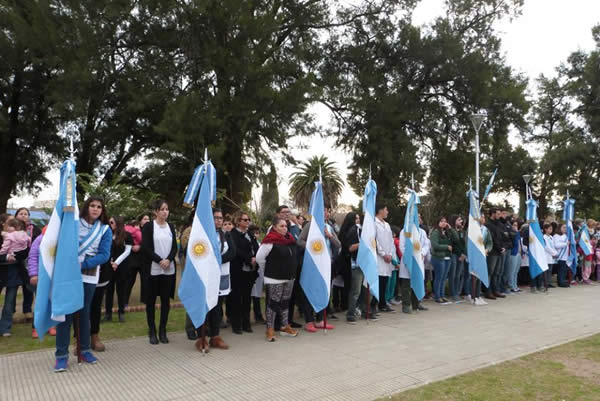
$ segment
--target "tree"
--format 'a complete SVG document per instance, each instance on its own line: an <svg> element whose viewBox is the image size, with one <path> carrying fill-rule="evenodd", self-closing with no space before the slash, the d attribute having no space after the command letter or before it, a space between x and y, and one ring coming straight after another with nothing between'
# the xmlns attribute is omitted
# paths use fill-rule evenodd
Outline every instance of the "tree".
<svg viewBox="0 0 600 401"><path fill-rule="evenodd" d="M377 165L372 174L378 185L378 198L395 205L404 203L404 197L413 173L418 183L427 180L433 206L437 211L456 212L466 210L465 194L469 175L473 178L474 142L469 116L482 108L488 115L485 129L488 134L481 137L482 162L494 160L508 148L508 133L510 128L525 129L524 117L529 105L525 98L527 80L508 67L500 52L500 41L492 27L496 19L519 13L521 1L452 0L448 2L447 15L436 20L431 27L416 27L411 24L410 14L398 10L364 20L358 20L330 38L322 72L326 86L324 101L335 114L337 143L354 154L350 183L356 191L362 191L370 164Z"/></svg>
<svg viewBox="0 0 600 401"><path fill-rule="evenodd" d="M300 163L299 169L290 175L290 196L293 200L296 206L303 209L308 209L314 187L314 183L322 179L323 194L325 202L333 207L337 207L337 201L343 189L343 180L338 170L335 166L334 162L328 160L326 156L316 156L310 158L306 161Z"/></svg>
<svg viewBox="0 0 600 401"><path fill-rule="evenodd" d="M23 1L6 3L0 6L0 105L0 212L5 212L8 199L18 190L35 191L40 183L46 183L45 174L61 155L64 156L65 143L56 133L57 122L51 85L53 79L62 73L54 54L58 47L57 34L57 22L46 3L40 2Z"/></svg>
<svg viewBox="0 0 600 401"><path fill-rule="evenodd" d="M258 220L257 224L263 225L261 226L267 229L268 225L263 224L268 221L270 222L274 215L279 204L279 195L277 177L275 166L271 164L269 173L264 174L262 180L262 187L260 203L257 213Z"/></svg>

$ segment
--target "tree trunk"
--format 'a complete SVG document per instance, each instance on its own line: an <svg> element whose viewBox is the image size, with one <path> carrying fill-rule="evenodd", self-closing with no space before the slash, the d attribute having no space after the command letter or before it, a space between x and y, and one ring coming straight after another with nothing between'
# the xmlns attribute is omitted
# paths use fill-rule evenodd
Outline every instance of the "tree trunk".
<svg viewBox="0 0 600 401"><path fill-rule="evenodd" d="M245 187L245 166L243 161L242 148L242 143L241 134L231 131L230 134L225 136L226 148L221 165L225 166L225 179L222 185L218 184L219 187L226 187L226 199L223 200L222 206L224 213L232 213L244 206L245 202L244 193L251 190Z"/></svg>

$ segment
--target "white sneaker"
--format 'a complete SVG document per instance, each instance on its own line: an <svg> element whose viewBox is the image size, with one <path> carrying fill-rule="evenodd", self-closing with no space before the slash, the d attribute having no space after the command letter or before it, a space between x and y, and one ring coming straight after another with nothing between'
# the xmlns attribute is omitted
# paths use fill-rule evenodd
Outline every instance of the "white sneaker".
<svg viewBox="0 0 600 401"><path fill-rule="evenodd" d="M393 305L399 305L403 302L402 301L397 299L393 299L389 302Z"/></svg>
<svg viewBox="0 0 600 401"><path fill-rule="evenodd" d="M480 303L477 304L481 306L489 304L483 299L484 298L479 297L475 299Z"/></svg>
<svg viewBox="0 0 600 401"><path fill-rule="evenodd" d="M465 299L469 304L475 304L475 302L476 300L472 298L470 294L466 296Z"/></svg>

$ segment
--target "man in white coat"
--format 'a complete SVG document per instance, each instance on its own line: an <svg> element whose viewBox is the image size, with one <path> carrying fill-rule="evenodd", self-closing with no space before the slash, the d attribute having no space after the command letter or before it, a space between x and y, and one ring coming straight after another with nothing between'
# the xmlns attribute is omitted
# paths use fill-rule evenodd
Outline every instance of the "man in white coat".
<svg viewBox="0 0 600 401"><path fill-rule="evenodd" d="M379 300L378 304L380 312L394 312L396 311L388 306L385 297L387 284L388 280L392 273L393 269L392 261L393 257L396 253L392 230L390 226L385 220L388 216L388 209L386 205L378 204L376 208L375 223L376 221L376 241L379 283ZM375 308L377 302L374 298L371 304L373 313L376 313Z"/></svg>

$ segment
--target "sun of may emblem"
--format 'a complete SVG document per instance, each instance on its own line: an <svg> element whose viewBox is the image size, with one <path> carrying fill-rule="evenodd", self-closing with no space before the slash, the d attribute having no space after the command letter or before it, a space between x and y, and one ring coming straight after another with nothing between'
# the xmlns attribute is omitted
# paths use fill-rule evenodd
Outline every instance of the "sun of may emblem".
<svg viewBox="0 0 600 401"><path fill-rule="evenodd" d="M372 238L371 241L371 246L374 251L376 248L376 242L375 238Z"/></svg>
<svg viewBox="0 0 600 401"><path fill-rule="evenodd" d="M207 250L207 244L203 241L198 241L193 245L192 249L194 256L199 257L201 257L205 255Z"/></svg>
<svg viewBox="0 0 600 401"><path fill-rule="evenodd" d="M416 240L413 244L413 250L418 252L419 250L420 252L421 247L419 242L417 241Z"/></svg>
<svg viewBox="0 0 600 401"><path fill-rule="evenodd" d="M312 249L314 253L319 254L323 251L324 247L324 245L322 241L318 239L316 240L314 240L311 244L311 249Z"/></svg>
<svg viewBox="0 0 600 401"><path fill-rule="evenodd" d="M483 246L484 244L484 240L482 236L479 236L477 239L478 244Z"/></svg>
<svg viewBox="0 0 600 401"><path fill-rule="evenodd" d="M56 256L57 246L57 244L51 244L53 245L49 246L48 251L49 256L53 258Z"/></svg>

